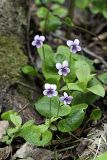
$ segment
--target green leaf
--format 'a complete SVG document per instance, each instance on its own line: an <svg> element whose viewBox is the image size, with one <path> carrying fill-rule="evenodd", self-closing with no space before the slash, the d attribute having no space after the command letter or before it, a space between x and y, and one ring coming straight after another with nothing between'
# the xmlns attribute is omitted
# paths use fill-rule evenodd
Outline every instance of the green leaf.
<svg viewBox="0 0 107 160"><path fill-rule="evenodd" d="M19 128L17 127L13 128L9 128L7 131L7 133L9 136L10 137L19 131Z"/></svg>
<svg viewBox="0 0 107 160"><path fill-rule="evenodd" d="M43 54L45 54L45 59L49 59L49 57L52 57L53 54L53 51L51 47L52 47L46 44L43 45L43 47L37 49L40 57L42 60L44 60L44 57ZM44 52L44 53L43 53Z"/></svg>
<svg viewBox="0 0 107 160"><path fill-rule="evenodd" d="M73 99L72 105L73 104L74 105L78 104L85 103L89 105L93 103L100 98L99 96L94 94L91 92L89 92L83 93L79 91L75 91L72 93Z"/></svg>
<svg viewBox="0 0 107 160"><path fill-rule="evenodd" d="M70 51L71 50L67 47L63 45L60 45L57 49L57 51L55 55L55 59L56 63L58 62L62 63L64 60L68 60L69 63L70 53L71 55Z"/></svg>
<svg viewBox="0 0 107 160"><path fill-rule="evenodd" d="M66 17L65 16L65 20L64 23L69 26L72 27L74 25L71 19L72 18Z"/></svg>
<svg viewBox="0 0 107 160"><path fill-rule="evenodd" d="M1 116L1 117L3 120L7 120L10 121L11 119L10 120L10 115L15 114L15 111L11 110L10 110L6 112L4 112Z"/></svg>
<svg viewBox="0 0 107 160"><path fill-rule="evenodd" d="M40 18L44 18L45 19L46 18L49 11L48 9L44 7L40 7L37 12L38 17Z"/></svg>
<svg viewBox="0 0 107 160"><path fill-rule="evenodd" d="M63 4L65 0L52 0L52 2L57 2L55 3Z"/></svg>
<svg viewBox="0 0 107 160"><path fill-rule="evenodd" d="M51 9L53 10L53 15L56 15L62 18L66 16L67 14L67 9L64 9L66 8L59 6L61 5L54 4L56 5L53 5Z"/></svg>
<svg viewBox="0 0 107 160"><path fill-rule="evenodd" d="M103 2L102 4L102 0L96 1L98 0L91 0L91 5L90 10L95 14L99 13L103 14L104 17L107 18L107 11L106 0L103 0Z"/></svg>
<svg viewBox="0 0 107 160"><path fill-rule="evenodd" d="M95 75L90 75L90 68L87 62L79 60L78 60L75 65L76 67L76 73L77 77L80 82L85 82L87 85L87 82L91 79L93 79L91 78Z"/></svg>
<svg viewBox="0 0 107 160"><path fill-rule="evenodd" d="M56 64L57 62L61 63L65 60L67 60L70 64L70 55L71 53L69 48L63 45L60 45L57 49L57 51L55 55L55 60ZM76 79L75 68L75 62L76 60L72 54L71 56L71 65L69 66L70 68L70 72L66 78L67 81L70 82L74 81Z"/></svg>
<svg viewBox="0 0 107 160"><path fill-rule="evenodd" d="M87 90L99 96L104 97L105 95L105 91L103 87L104 86L97 84L99 85L95 85L89 88L87 88Z"/></svg>
<svg viewBox="0 0 107 160"><path fill-rule="evenodd" d="M36 70L38 69L35 69L31 66L29 65L27 65L21 68L21 69L23 73L29 76L36 76L38 71Z"/></svg>
<svg viewBox="0 0 107 160"><path fill-rule="evenodd" d="M82 87L81 87L81 83L78 83L78 82L77 83L67 83L67 86L65 86L61 88L61 92L62 90L68 90L69 87L69 90L77 90L78 91L84 92L84 90L82 89ZM67 87L67 86L69 86Z"/></svg>
<svg viewBox="0 0 107 160"><path fill-rule="evenodd" d="M50 98L49 98L45 96L43 97L35 103L36 109L40 114L46 117L50 117ZM59 98L57 97L53 97L51 100L51 117L57 117L57 115L59 104ZM71 107L69 106L67 106L63 105L65 106L60 106L59 111L59 116L65 116L69 114L71 110Z"/></svg>
<svg viewBox="0 0 107 160"><path fill-rule="evenodd" d="M21 128L20 134L24 139L30 143L35 144L36 144L36 143L39 138L41 134L40 130L37 126L30 124L28 125L26 125Z"/></svg>
<svg viewBox="0 0 107 160"><path fill-rule="evenodd" d="M95 120L93 121L100 120L102 116L102 112L100 108L96 108L98 109L93 109L93 110L90 116L90 119Z"/></svg>
<svg viewBox="0 0 107 160"><path fill-rule="evenodd" d="M84 110L87 109L88 105L84 103L76 105L74 105L72 106L71 113L74 109L74 111L78 110L76 111L80 110Z"/></svg>
<svg viewBox="0 0 107 160"><path fill-rule="evenodd" d="M107 72L104 73L98 76L98 78L102 83L107 84Z"/></svg>
<svg viewBox="0 0 107 160"><path fill-rule="evenodd" d="M95 160L107 160L107 152L104 153L95 158ZM93 160L92 158L91 160Z"/></svg>
<svg viewBox="0 0 107 160"><path fill-rule="evenodd" d="M88 7L90 0L82 0L82 4L80 0L76 0L76 6L79 8L83 9L87 7Z"/></svg>
<svg viewBox="0 0 107 160"><path fill-rule="evenodd" d="M53 15L50 13L49 14L47 20L47 22L44 20L40 22L40 26L43 32L45 30L49 32L50 31L54 31L62 24L61 20L57 17Z"/></svg>
<svg viewBox="0 0 107 160"><path fill-rule="evenodd" d="M81 124L84 118L85 113L84 112L83 110L79 110L75 109L77 110L71 108L71 112L69 116L67 117L69 118L64 119L60 121L59 120L58 127L59 131L64 132L68 132L73 131L78 128Z"/></svg>
<svg viewBox="0 0 107 160"><path fill-rule="evenodd" d="M20 116L19 115L18 116L16 112L16 114L14 113L15 114L10 114L10 119L12 123L16 126L21 126L22 122L22 120Z"/></svg>
<svg viewBox="0 0 107 160"><path fill-rule="evenodd" d="M39 138L37 139L36 144L38 146L44 146L50 142L52 138L52 133L48 130L44 132L43 132Z"/></svg>
<svg viewBox="0 0 107 160"><path fill-rule="evenodd" d="M55 81L59 81L60 77L58 74L58 72L55 66L56 64L54 60L54 58L52 55L51 57L47 57L47 58L43 63L42 70L44 75L46 79L55 79Z"/></svg>
<svg viewBox="0 0 107 160"><path fill-rule="evenodd" d="M22 121L21 117L17 114L18 113L13 111L13 110L9 110L11 111L8 111L2 114L1 117L3 120L7 120L12 122L15 126L21 126L22 122Z"/></svg>
<svg viewBox="0 0 107 160"><path fill-rule="evenodd" d="M50 141L52 138L52 134L51 132L47 130L46 125L41 125L37 126L33 124L32 125L32 121L27 122L26 125L25 123L21 129L21 133L20 134L24 139L30 143L35 144L37 146L43 146L50 142Z"/></svg>

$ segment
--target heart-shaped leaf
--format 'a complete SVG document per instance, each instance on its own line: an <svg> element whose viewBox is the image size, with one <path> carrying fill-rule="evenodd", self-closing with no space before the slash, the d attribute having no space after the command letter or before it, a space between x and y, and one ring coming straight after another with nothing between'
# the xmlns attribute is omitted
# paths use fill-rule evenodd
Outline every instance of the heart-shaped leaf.
<svg viewBox="0 0 107 160"><path fill-rule="evenodd" d="M40 114L46 117L50 117L50 98L49 98L45 96L43 97L35 103L36 109ZM53 97L51 100L51 116L53 117L57 117L57 115L59 104L59 98L57 97ZM65 106L60 106L59 111L59 116L65 116L69 114L71 110L71 107L69 106L67 106L63 105Z"/></svg>
<svg viewBox="0 0 107 160"><path fill-rule="evenodd" d="M82 110L76 110L78 109L74 110L75 109L72 110L71 108L71 112L69 116L67 117L69 118L64 119L60 121L59 120L58 127L59 131L64 132L68 132L73 131L78 128L81 124L84 118L85 112Z"/></svg>

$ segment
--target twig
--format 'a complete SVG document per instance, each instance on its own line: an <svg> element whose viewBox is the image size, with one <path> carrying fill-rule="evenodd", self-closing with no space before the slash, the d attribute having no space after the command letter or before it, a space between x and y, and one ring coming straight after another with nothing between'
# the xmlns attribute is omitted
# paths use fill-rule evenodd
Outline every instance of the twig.
<svg viewBox="0 0 107 160"><path fill-rule="evenodd" d="M25 87L36 92L39 92L40 94L40 91L24 83L19 81L16 82L16 83Z"/></svg>
<svg viewBox="0 0 107 160"><path fill-rule="evenodd" d="M99 139L98 146L95 156L93 160L95 160L96 156L97 157L99 150L101 142L101 136Z"/></svg>
<svg viewBox="0 0 107 160"><path fill-rule="evenodd" d="M106 68L107 66L107 62L101 57L97 55L91 51L86 48L83 48L83 51L89 55L97 59L102 63L103 63Z"/></svg>
<svg viewBox="0 0 107 160"><path fill-rule="evenodd" d="M28 55L33 66L35 67L35 64L31 54L31 51L29 41L30 41L29 36L30 25L31 13L30 8L28 12L28 16L27 29L27 45Z"/></svg>
<svg viewBox="0 0 107 160"><path fill-rule="evenodd" d="M25 108L28 108L26 107L30 104L28 102L25 106L24 104L24 107L21 108L18 112L18 113L22 112Z"/></svg>
<svg viewBox="0 0 107 160"><path fill-rule="evenodd" d="M72 149L76 146L78 145L76 145L68 147L58 150L58 152L61 152Z"/></svg>

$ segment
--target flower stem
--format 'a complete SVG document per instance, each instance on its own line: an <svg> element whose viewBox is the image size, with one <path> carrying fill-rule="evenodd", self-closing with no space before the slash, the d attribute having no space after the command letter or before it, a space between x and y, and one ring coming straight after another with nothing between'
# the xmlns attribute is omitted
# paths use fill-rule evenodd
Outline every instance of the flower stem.
<svg viewBox="0 0 107 160"><path fill-rule="evenodd" d="M57 118L59 114L60 104L60 100L59 102L57 114Z"/></svg>
<svg viewBox="0 0 107 160"><path fill-rule="evenodd" d="M71 52L70 55L70 62L69 66L71 66Z"/></svg>
<svg viewBox="0 0 107 160"><path fill-rule="evenodd" d="M50 100L50 113L49 124L51 124L51 97Z"/></svg>
<svg viewBox="0 0 107 160"><path fill-rule="evenodd" d="M66 84L68 91L68 92L70 96L70 91L67 83L65 78L63 76L63 79Z"/></svg>
<svg viewBox="0 0 107 160"><path fill-rule="evenodd" d="M44 61L45 59L45 53L44 46L42 46L43 56Z"/></svg>

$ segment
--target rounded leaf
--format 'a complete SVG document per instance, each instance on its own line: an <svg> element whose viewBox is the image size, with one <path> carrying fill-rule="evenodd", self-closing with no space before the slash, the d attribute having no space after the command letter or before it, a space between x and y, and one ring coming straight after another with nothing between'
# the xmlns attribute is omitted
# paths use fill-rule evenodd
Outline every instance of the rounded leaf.
<svg viewBox="0 0 107 160"><path fill-rule="evenodd" d="M59 120L58 127L59 131L64 132L68 132L73 131L78 128L81 124L84 118L84 116L85 114L83 110L75 110L73 111L72 111L68 118L64 119L60 121Z"/></svg>
<svg viewBox="0 0 107 160"><path fill-rule="evenodd" d="M45 96L43 97L35 103L36 109L40 114L46 117L50 117L50 98L49 98ZM53 97L51 100L51 117L57 117L57 115L59 104L59 98L57 97ZM71 107L69 106L67 106L63 105L65 106L60 106L59 111L59 116L65 116L69 114L71 110Z"/></svg>

